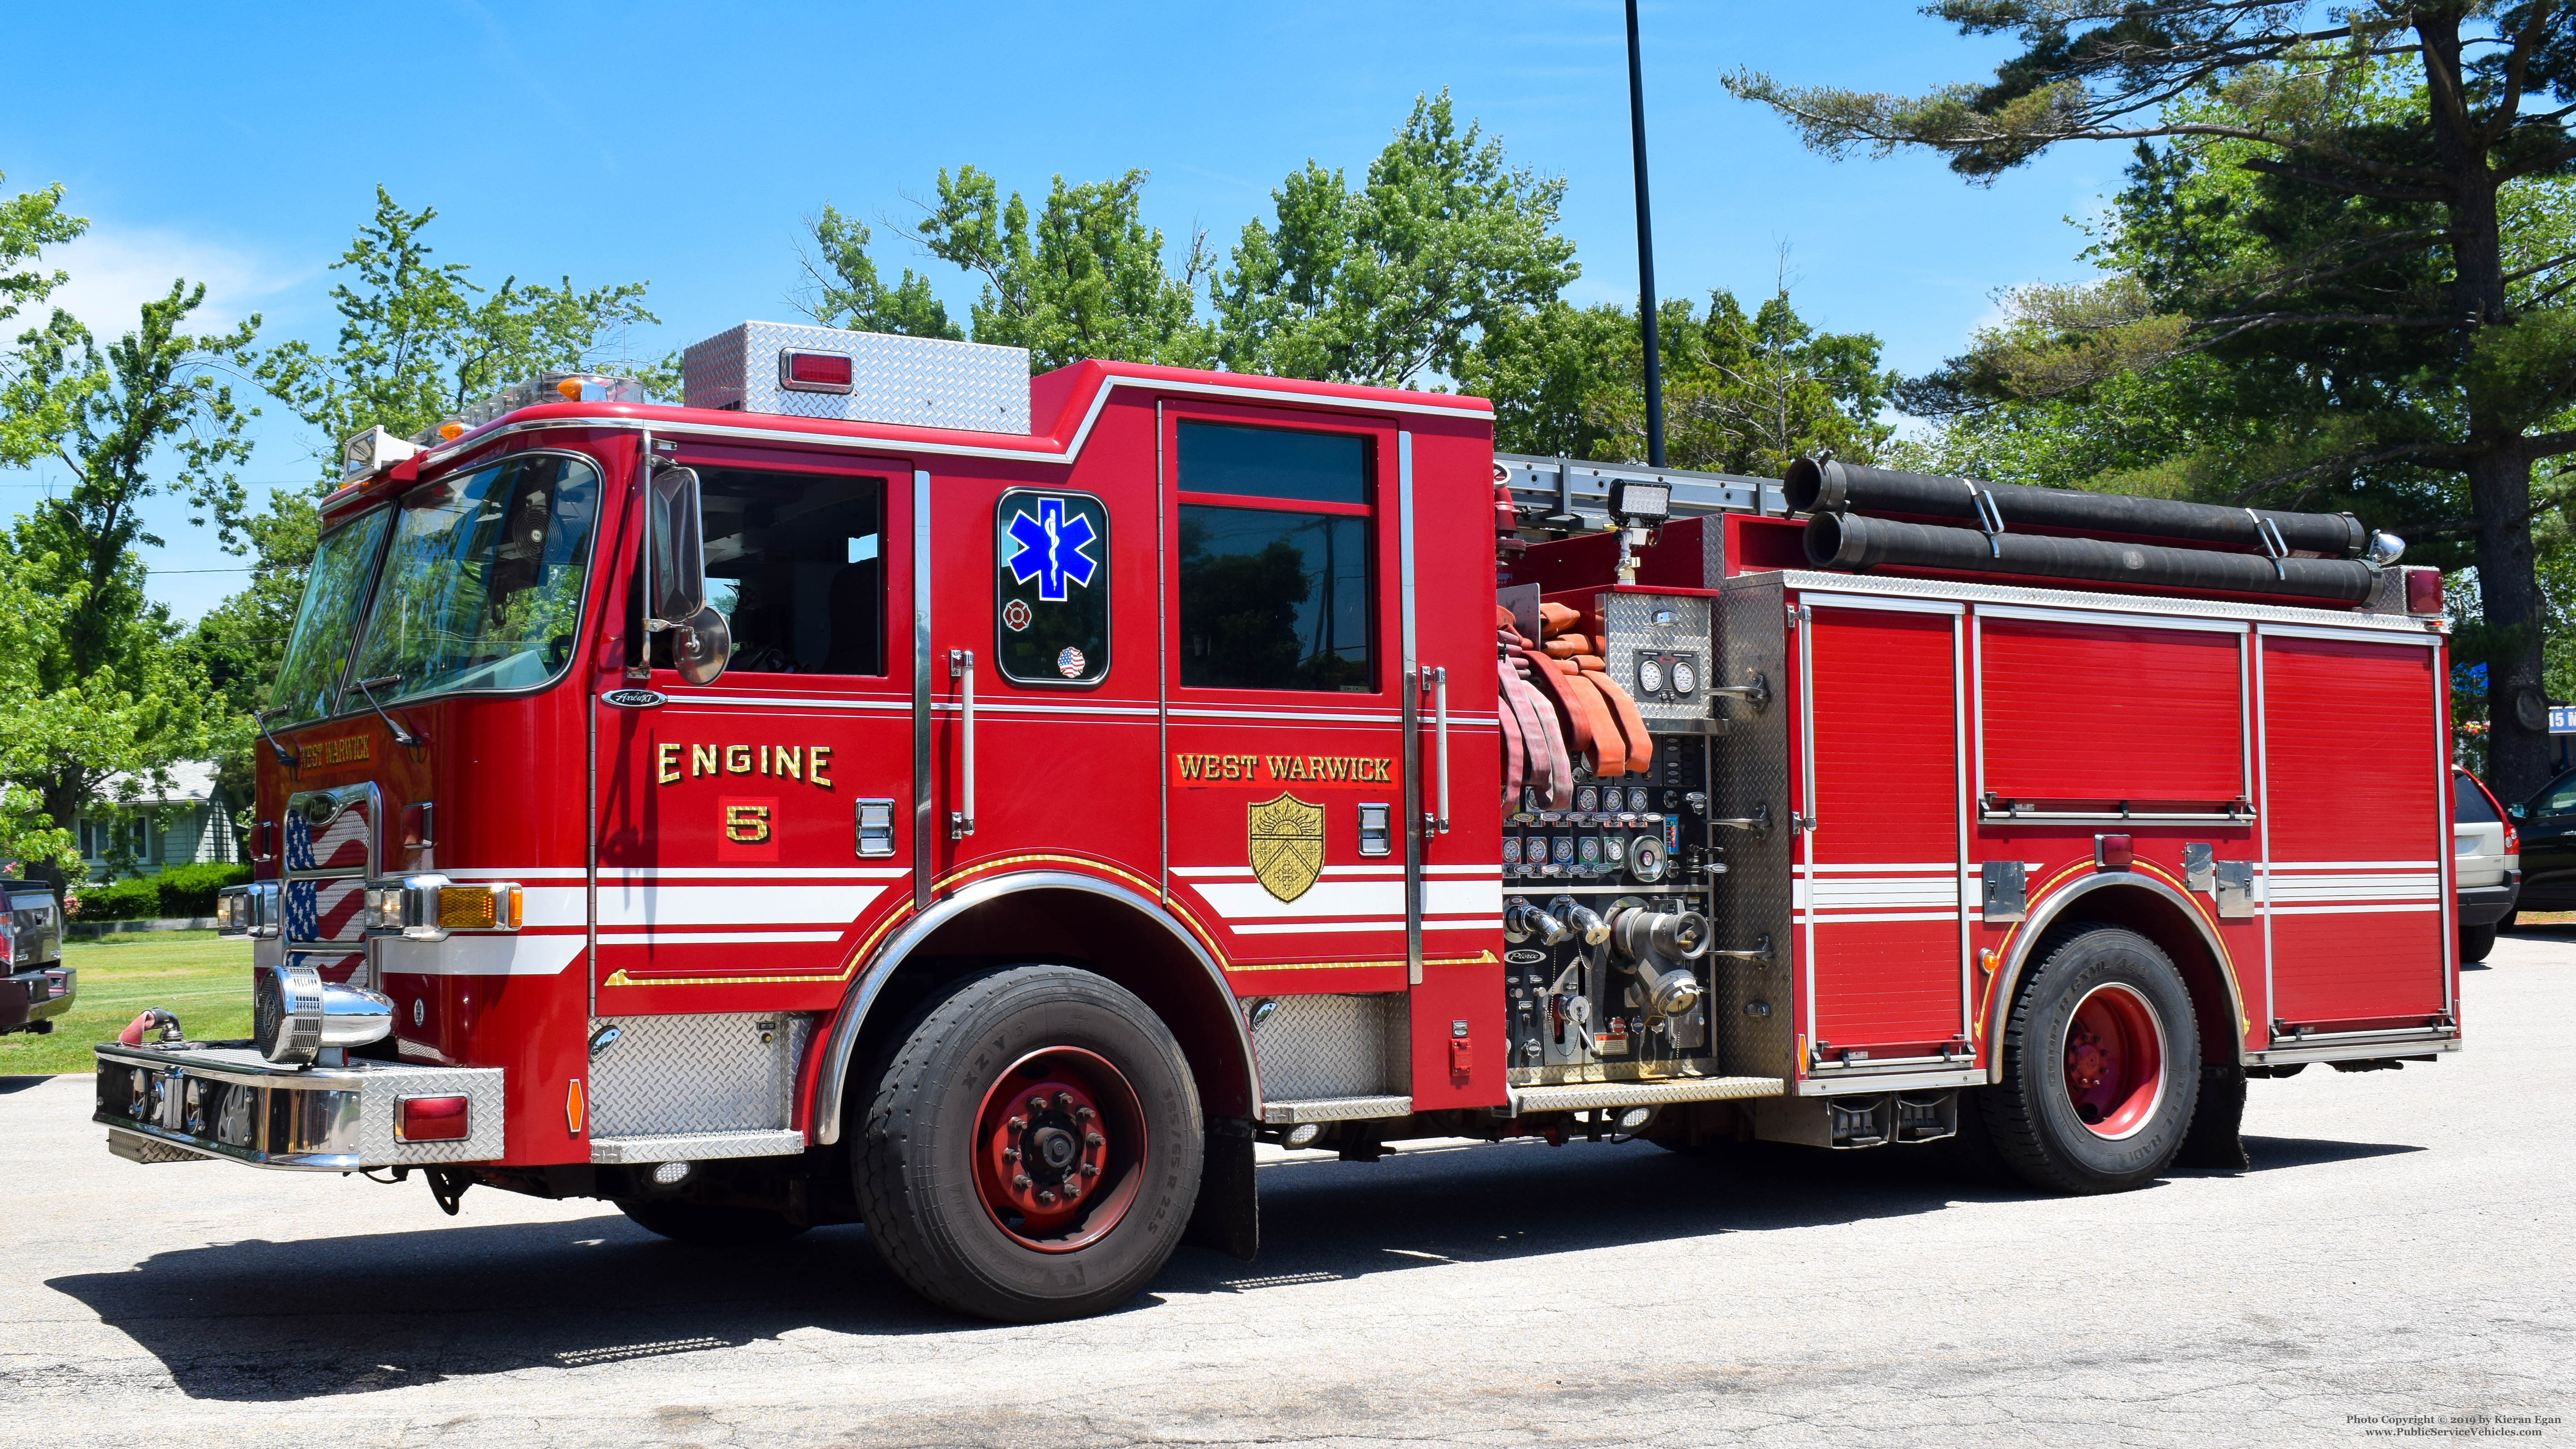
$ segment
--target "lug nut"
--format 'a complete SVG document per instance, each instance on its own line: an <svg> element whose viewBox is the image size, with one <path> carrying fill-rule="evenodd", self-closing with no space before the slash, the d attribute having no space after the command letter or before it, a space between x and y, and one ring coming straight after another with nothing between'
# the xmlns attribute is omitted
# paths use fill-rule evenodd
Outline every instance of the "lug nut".
<svg viewBox="0 0 2576 1449"><path fill-rule="evenodd" d="M1063 1187L1062 1191L1064 1199L1069 1202L1077 1200L1080 1192L1079 1184L1075 1182L1067 1182Z"/></svg>
<svg viewBox="0 0 2576 1449"><path fill-rule="evenodd" d="M1099 1168L1095 1163L1085 1162L1080 1165L1079 1171L1081 1175L1086 1177L1098 1175Z"/></svg>
<svg viewBox="0 0 2576 1449"><path fill-rule="evenodd" d="M1037 1195L1037 1202L1042 1206L1053 1206L1058 1202L1057 1195L1052 1191L1041 1190Z"/></svg>
<svg viewBox="0 0 2576 1449"><path fill-rule="evenodd" d="M1012 1180L1012 1184L1015 1189L1025 1190L1032 1185L1032 1179L1025 1173L1018 1173Z"/></svg>
<svg viewBox="0 0 2576 1449"><path fill-rule="evenodd" d="M1029 1110L1033 1113L1042 1112L1047 1106L1046 1098L1042 1095L1032 1095L1028 1102Z"/></svg>
<svg viewBox="0 0 2576 1449"><path fill-rule="evenodd" d="M1099 1133L1095 1131L1085 1133L1085 1145L1092 1147L1098 1147L1103 1145L1106 1139Z"/></svg>
<svg viewBox="0 0 2576 1449"><path fill-rule="evenodd" d="M1058 1108L1069 1110L1074 1106L1074 1099L1070 1091L1060 1091L1055 1096L1055 1104Z"/></svg>
<svg viewBox="0 0 2576 1449"><path fill-rule="evenodd" d="M1016 1163L1020 1160L1021 1154L1017 1148L1006 1148L1002 1153L1002 1159L1007 1163Z"/></svg>
<svg viewBox="0 0 2576 1449"><path fill-rule="evenodd" d="M1008 1129L1015 1132L1025 1130L1027 1124L1025 1118L1015 1116L1007 1120Z"/></svg>
<svg viewBox="0 0 2576 1449"><path fill-rule="evenodd" d="M1073 1114L1077 1121L1088 1122L1094 1119L1098 1115L1092 1107L1086 1105L1076 1108Z"/></svg>

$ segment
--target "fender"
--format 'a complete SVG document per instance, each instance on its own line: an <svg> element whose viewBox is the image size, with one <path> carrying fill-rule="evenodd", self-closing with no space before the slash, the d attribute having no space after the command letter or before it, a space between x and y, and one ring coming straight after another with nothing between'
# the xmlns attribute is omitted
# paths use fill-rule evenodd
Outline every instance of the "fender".
<svg viewBox="0 0 2576 1449"><path fill-rule="evenodd" d="M1996 1041L1998 1024L2017 990L2019 979L2038 941L2070 904L2095 891L2116 886L2143 889L2172 905L2196 929L2228 993L2227 1016L2240 1024L2234 1044L2234 1061L2244 1063L2243 1024L2245 1020L2240 989L2231 960L2205 916L2190 897L2157 877L2134 871L2094 871L2076 883L2051 893L2030 911L1996 979L1996 987L1984 1012L1987 1043ZM1988 1084L2000 1083L2002 1070L2001 1050L1989 1050Z"/></svg>
<svg viewBox="0 0 2576 1449"><path fill-rule="evenodd" d="M825 1146L837 1142L841 1132L842 1088L861 1028L883 987L910 954L948 922L970 910L1007 896L1033 890L1072 890L1105 897L1129 907L1160 926L1197 961L1220 997L1231 1004L1235 996L1216 961L1180 923L1149 898L1101 879L1072 872L1044 871L1009 874L977 881L944 898L897 931L866 970L833 1026L816 1079L813 1107L814 1141ZM1258 1065L1241 1011L1229 1008L1241 1061L1245 1064L1247 1095L1257 1121L1262 1101Z"/></svg>

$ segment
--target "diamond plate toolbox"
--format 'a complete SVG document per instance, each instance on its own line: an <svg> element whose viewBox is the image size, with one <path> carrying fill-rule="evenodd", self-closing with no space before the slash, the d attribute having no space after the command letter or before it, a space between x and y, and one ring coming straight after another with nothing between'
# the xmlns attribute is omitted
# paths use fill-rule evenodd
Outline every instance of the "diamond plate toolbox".
<svg viewBox="0 0 2576 1449"><path fill-rule="evenodd" d="M754 320L687 347L683 356L683 397L686 406L804 417L1019 434L1029 432L1029 357L1026 349ZM787 387L785 356L792 351L850 357L851 377L847 391Z"/></svg>

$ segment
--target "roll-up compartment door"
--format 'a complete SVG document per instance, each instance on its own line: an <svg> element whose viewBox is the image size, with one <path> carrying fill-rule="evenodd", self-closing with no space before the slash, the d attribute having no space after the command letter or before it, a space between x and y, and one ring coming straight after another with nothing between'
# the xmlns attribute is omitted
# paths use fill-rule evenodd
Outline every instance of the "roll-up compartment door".
<svg viewBox="0 0 2576 1449"><path fill-rule="evenodd" d="M2290 636L2265 629L2261 638L2264 726L2264 817L2274 1019L2314 1031L2420 1026L2447 1009L2444 873L2446 760L2438 701L2435 650L2422 643Z"/></svg>
<svg viewBox="0 0 2576 1449"><path fill-rule="evenodd" d="M1966 1042L1961 894L1964 801L1960 614L1903 608L1888 601L1832 600L1810 595L1801 660L1804 811L1815 823L1801 838L1794 889L1797 928L1807 963L1808 1025L1818 1069L1939 1057L1945 1047Z"/></svg>

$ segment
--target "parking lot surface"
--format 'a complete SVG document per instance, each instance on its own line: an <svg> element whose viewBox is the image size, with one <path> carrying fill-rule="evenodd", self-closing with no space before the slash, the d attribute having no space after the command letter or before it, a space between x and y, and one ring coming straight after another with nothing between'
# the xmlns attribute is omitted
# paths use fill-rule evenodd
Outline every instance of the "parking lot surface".
<svg viewBox="0 0 2576 1449"><path fill-rule="evenodd" d="M833 1228L761 1251L693 1251L648 1236L601 1203L552 1204L476 1189L451 1220L422 1187L194 1164L142 1167L108 1155L84 1077L0 1081L0 1446L1041 1445L2360 1444L2393 1427L2576 1443L2576 1178L2567 1105L2576 1086L2576 931L2505 939L2464 984L2469 1050L2433 1065L2252 1083L2249 1173L2186 1172L2122 1197L2059 1199L1962 1179L1930 1148L1697 1160L1645 1145L1424 1144L1372 1165L1273 1153L1262 1168L1266 1245L1256 1265L1184 1249L1146 1296L1086 1323L1011 1328L951 1318L912 1299L880 1266L863 1228Z"/></svg>

